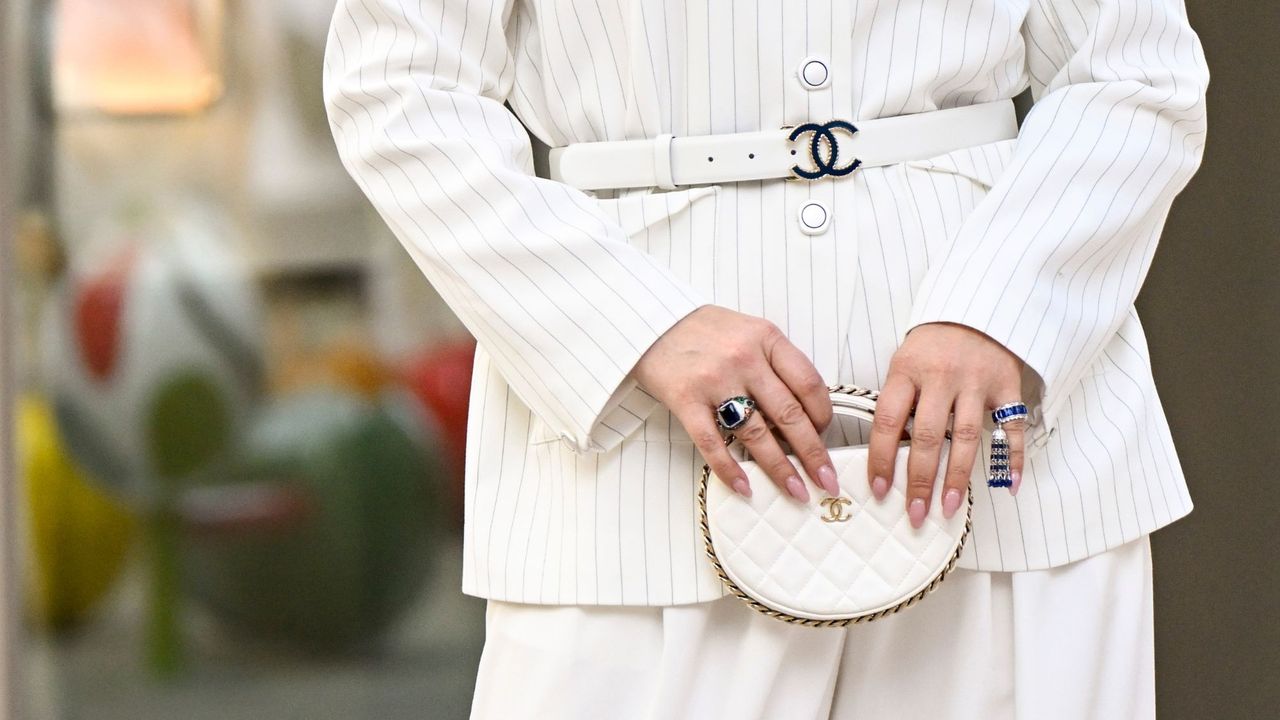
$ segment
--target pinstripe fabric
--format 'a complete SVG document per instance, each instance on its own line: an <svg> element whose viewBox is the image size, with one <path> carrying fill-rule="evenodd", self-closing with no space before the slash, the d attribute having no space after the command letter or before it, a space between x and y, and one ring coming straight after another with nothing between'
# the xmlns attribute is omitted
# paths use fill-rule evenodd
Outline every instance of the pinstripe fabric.
<svg viewBox="0 0 1280 720"><path fill-rule="evenodd" d="M918 323L942 320L967 324L1004 343L1028 363L1025 394L1035 411L1027 473L1018 497L977 487L974 534L960 563L974 569L1013 570L1054 566L1113 548L1187 514L1192 506L1152 377L1142 328L1132 307L1172 201L1199 164L1204 144L1207 67L1180 0L500 0L338 0L325 53L324 93L336 144L345 166L417 264L479 341L469 422L463 591L477 596L532 603L663 604L707 600L724 594L701 552L695 521L694 481L702 461L677 421L627 375L644 350L673 323L701 304L714 303L769 318L783 329L829 381L878 386L902 337ZM554 147L576 141L748 131L837 117L853 120L917 112L1014 96L1030 85L1036 102L1015 139L813 182L764 181L590 194L535 176L527 131ZM820 236L801 233L796 212L813 199L832 209L832 225ZM800 59L813 55L832 68L829 87L807 90L794 75ZM830 445L864 441L863 429L840 421L827 430Z"/></svg>

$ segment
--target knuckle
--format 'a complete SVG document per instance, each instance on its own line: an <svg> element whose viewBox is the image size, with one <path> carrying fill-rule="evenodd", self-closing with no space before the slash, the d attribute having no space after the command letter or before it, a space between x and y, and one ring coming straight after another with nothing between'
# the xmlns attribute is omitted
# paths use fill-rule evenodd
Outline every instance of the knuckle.
<svg viewBox="0 0 1280 720"><path fill-rule="evenodd" d="M771 476L780 481L784 482L791 476L796 474L796 469L784 456L773 465L771 469Z"/></svg>
<svg viewBox="0 0 1280 720"><path fill-rule="evenodd" d="M776 324L769 320L763 318L755 319L756 331L759 335L761 342L766 345L771 345L780 341L786 340L786 335Z"/></svg>
<svg viewBox="0 0 1280 720"><path fill-rule="evenodd" d="M722 480L729 483L743 475L737 464L731 461L725 460L707 464L712 468L715 475Z"/></svg>
<svg viewBox="0 0 1280 720"><path fill-rule="evenodd" d="M793 402L789 402L783 406L775 417L775 422L787 425L792 425L800 423L807 417L803 407L799 403Z"/></svg>
<svg viewBox="0 0 1280 720"><path fill-rule="evenodd" d="M745 442L750 444L758 442L765 438L769 433L768 428L762 423L753 421L737 432L737 436Z"/></svg>
<svg viewBox="0 0 1280 720"><path fill-rule="evenodd" d="M913 445L926 449L932 449L939 446L943 438L943 434L935 428L929 427L917 427L912 434L912 439Z"/></svg>
<svg viewBox="0 0 1280 720"><path fill-rule="evenodd" d="M705 456L710 451L716 451L720 449L723 443L723 438L717 433L709 429L698 429L690 433L691 437L696 446L703 450Z"/></svg>
<svg viewBox="0 0 1280 720"><path fill-rule="evenodd" d="M815 373L808 373L801 383L800 391L805 394L810 394L816 396L826 396L828 393L828 387L824 379L819 375Z"/></svg>
<svg viewBox="0 0 1280 720"><path fill-rule="evenodd" d="M977 442L980 436L980 429L975 425L971 423L960 423L954 427L952 434L953 439L963 442L970 443Z"/></svg>
<svg viewBox="0 0 1280 720"><path fill-rule="evenodd" d="M951 486L961 486L968 481L972 468L972 463L965 463L958 461L950 464L948 469L947 484Z"/></svg>
<svg viewBox="0 0 1280 720"><path fill-rule="evenodd" d="M934 479L932 475L917 472L909 473L908 484L909 494L923 496L931 494L934 482Z"/></svg>
<svg viewBox="0 0 1280 720"><path fill-rule="evenodd" d="M703 388L714 387L716 382L723 377L723 372L719 368L712 366L703 366L692 370L689 374L689 385L685 388L681 394L688 397L692 397L696 396L698 390Z"/></svg>
<svg viewBox="0 0 1280 720"><path fill-rule="evenodd" d="M759 354L758 348L750 344L744 343L732 343L726 347L725 367L720 370L717 375L723 376L725 371L748 366L756 360Z"/></svg>
<svg viewBox="0 0 1280 720"><path fill-rule="evenodd" d="M872 424L873 430L879 433L897 435L899 429L903 423L901 417L895 414L877 411Z"/></svg>
<svg viewBox="0 0 1280 720"><path fill-rule="evenodd" d="M827 452L824 446L819 445L806 449L801 456L806 464L814 467L818 467L828 462L827 456Z"/></svg>

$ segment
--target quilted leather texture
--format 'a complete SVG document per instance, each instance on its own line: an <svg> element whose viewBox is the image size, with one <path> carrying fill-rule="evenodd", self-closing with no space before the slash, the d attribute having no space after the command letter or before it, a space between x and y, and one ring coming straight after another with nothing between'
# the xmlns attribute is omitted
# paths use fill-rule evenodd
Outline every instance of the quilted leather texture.
<svg viewBox="0 0 1280 720"><path fill-rule="evenodd" d="M906 512L906 445L899 450L893 488L883 502L876 502L866 479L867 446L830 449L843 497L851 501L836 516L848 516L845 521L824 521L834 513L821 502L829 495L804 475L810 498L806 505L786 494L751 460L740 462L752 487L752 498L741 497L712 475L706 489L707 524L715 552L727 576L745 593L766 606L794 616L815 620L833 620L865 615L894 606L925 588L946 567L964 538L967 503L949 520L943 517L940 498L946 457L945 448L928 515L920 530L912 528Z"/></svg>

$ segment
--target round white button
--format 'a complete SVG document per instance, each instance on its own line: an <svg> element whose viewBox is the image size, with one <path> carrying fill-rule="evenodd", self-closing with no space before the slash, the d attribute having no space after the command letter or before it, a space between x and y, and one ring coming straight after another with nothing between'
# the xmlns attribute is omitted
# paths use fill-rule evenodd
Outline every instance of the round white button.
<svg viewBox="0 0 1280 720"><path fill-rule="evenodd" d="M829 85L830 77L829 68L825 61L817 57L809 56L800 61L796 72L801 84L808 89L813 90L824 88Z"/></svg>
<svg viewBox="0 0 1280 720"><path fill-rule="evenodd" d="M825 232L829 227L831 215L825 205L816 201L809 201L800 207L798 215L800 228L805 234L814 235Z"/></svg>

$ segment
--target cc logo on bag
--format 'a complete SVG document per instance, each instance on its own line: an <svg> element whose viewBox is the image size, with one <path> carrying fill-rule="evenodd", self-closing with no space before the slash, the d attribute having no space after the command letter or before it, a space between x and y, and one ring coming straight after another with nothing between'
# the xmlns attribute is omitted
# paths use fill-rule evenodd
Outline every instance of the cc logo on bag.
<svg viewBox="0 0 1280 720"><path fill-rule="evenodd" d="M822 517L823 521L828 522L842 522L847 521L851 517L844 509L852 504L852 500L844 497L829 497L823 499L820 504L827 509L827 515Z"/></svg>
<svg viewBox="0 0 1280 720"><path fill-rule="evenodd" d="M856 159L844 166L837 166L838 154L838 144L835 133L836 130L847 132L851 137L858 129L851 123L841 120L832 120L824 123L805 123L794 128L788 136L790 140L794 141L806 132L811 134L808 146L810 159L816 169L810 170L802 168L797 164L791 168L795 177L813 180L825 176L841 176L849 174L860 165L860 160Z"/></svg>

